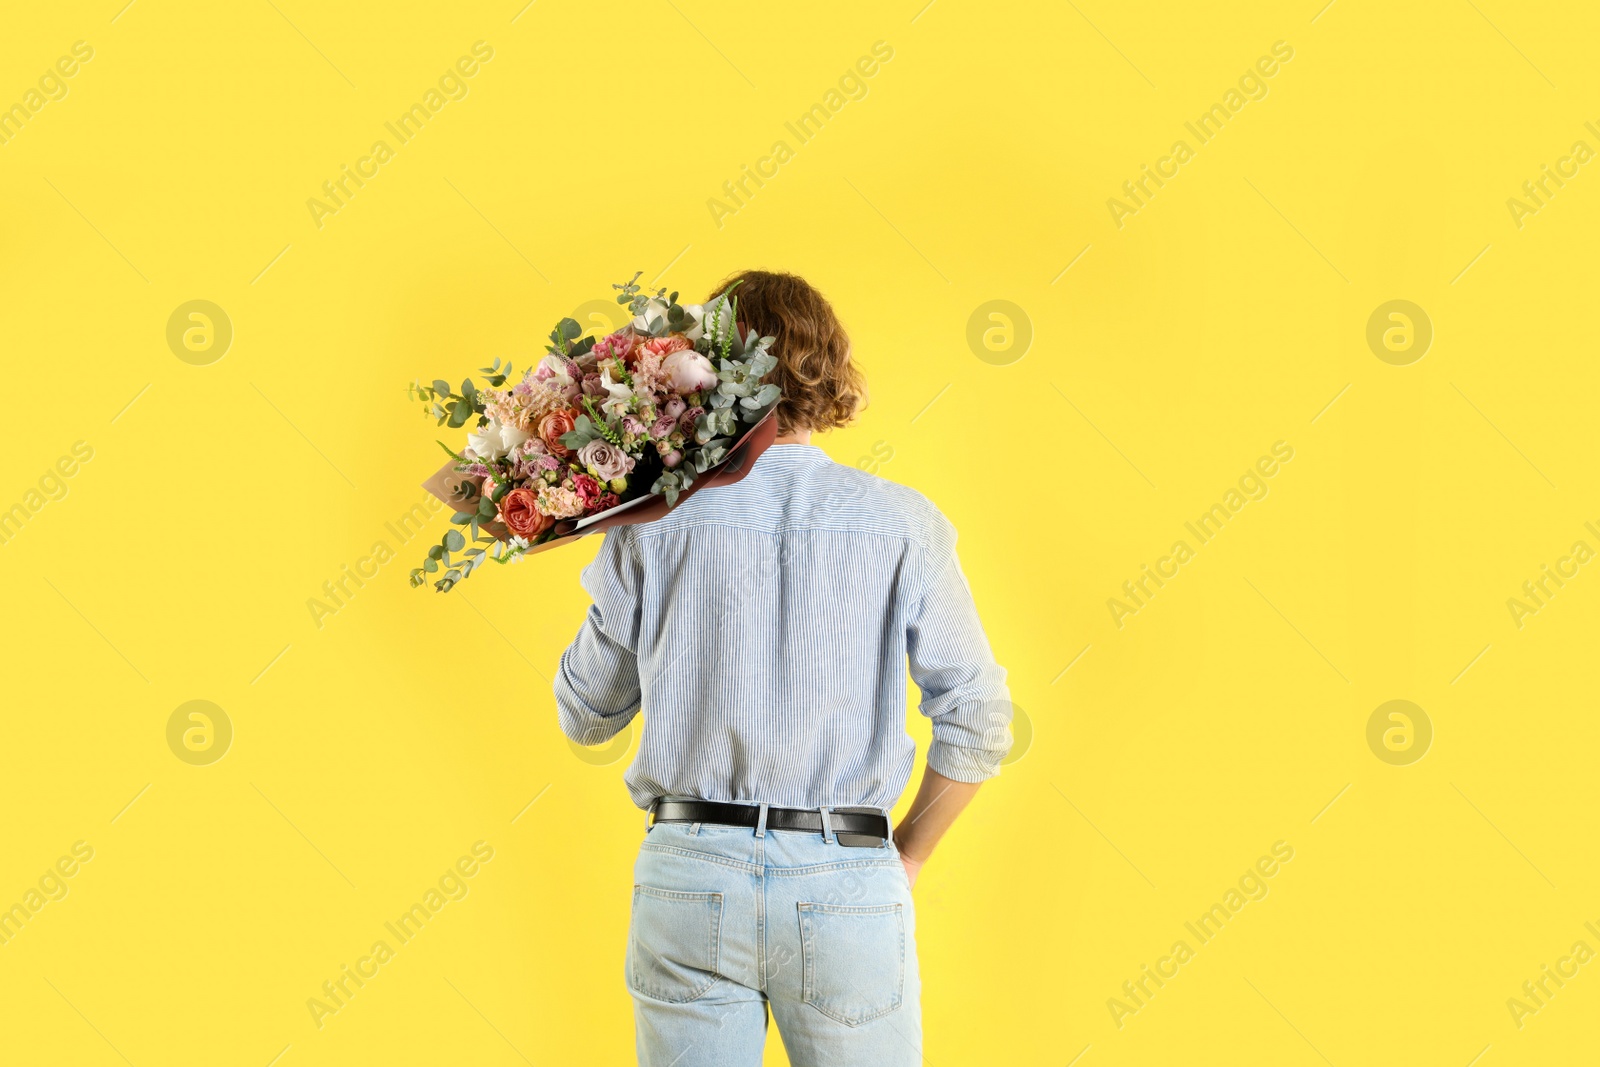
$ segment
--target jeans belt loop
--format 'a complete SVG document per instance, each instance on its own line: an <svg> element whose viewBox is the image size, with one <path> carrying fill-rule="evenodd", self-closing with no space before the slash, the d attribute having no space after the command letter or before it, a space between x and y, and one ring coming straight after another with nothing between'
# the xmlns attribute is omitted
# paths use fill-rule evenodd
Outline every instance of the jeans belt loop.
<svg viewBox="0 0 1600 1067"><path fill-rule="evenodd" d="M834 836L833 834L829 808L825 806L819 809L821 818L822 832L824 841L830 844L834 843Z"/></svg>
<svg viewBox="0 0 1600 1067"><path fill-rule="evenodd" d="M760 839L765 837L769 805L762 802L759 806L758 822L755 831L755 836Z"/></svg>

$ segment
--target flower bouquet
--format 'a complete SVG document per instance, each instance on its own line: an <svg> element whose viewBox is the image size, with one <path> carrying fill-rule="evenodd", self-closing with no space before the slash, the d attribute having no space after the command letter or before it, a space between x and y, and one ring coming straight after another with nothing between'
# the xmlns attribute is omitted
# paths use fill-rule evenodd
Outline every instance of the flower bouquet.
<svg viewBox="0 0 1600 1067"><path fill-rule="evenodd" d="M423 485L453 509L452 526L409 577L414 588L436 573L435 588L446 592L488 561L504 564L616 524L645 522L659 517L694 490L738 480L774 437L779 386L761 381L778 363L768 349L775 340L738 327L733 288L704 305L681 306L663 287L652 294L640 287L637 274L627 283L612 285L633 316L627 327L602 337L583 336L578 321L564 317L550 333L546 356L515 380L510 362L481 369L484 387L464 379L458 393L444 380L412 384L410 394L439 425L468 429L461 452L440 443L451 460Z"/></svg>

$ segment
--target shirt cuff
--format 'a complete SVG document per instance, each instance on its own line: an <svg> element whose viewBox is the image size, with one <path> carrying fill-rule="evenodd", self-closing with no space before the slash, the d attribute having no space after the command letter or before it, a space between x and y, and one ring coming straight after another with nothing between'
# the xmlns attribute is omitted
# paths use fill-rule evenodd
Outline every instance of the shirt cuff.
<svg viewBox="0 0 1600 1067"><path fill-rule="evenodd" d="M952 780L967 783L978 783L998 775L1000 771L1000 761L1007 752L997 752L989 749L971 748L946 743L935 739L930 745L927 755L928 766L941 775Z"/></svg>

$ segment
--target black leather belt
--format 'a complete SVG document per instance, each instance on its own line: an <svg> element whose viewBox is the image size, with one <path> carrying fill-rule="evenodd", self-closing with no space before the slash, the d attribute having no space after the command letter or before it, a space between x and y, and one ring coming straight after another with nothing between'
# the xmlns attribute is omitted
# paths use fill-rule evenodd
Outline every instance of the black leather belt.
<svg viewBox="0 0 1600 1067"><path fill-rule="evenodd" d="M654 807L654 822L690 822L755 828L759 824L760 806L730 803L661 799ZM839 844L848 847L881 847L890 836L889 819L876 809L849 807L829 810L829 822ZM822 816L819 810L782 808L768 806L766 829L822 832Z"/></svg>

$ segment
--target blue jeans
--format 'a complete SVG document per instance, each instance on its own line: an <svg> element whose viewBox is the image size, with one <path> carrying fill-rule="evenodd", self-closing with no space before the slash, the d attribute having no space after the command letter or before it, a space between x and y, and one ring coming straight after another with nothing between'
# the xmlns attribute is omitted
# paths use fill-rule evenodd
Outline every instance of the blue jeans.
<svg viewBox="0 0 1600 1067"><path fill-rule="evenodd" d="M920 990L911 893L898 852L891 841L880 847L844 847L822 833L755 829L704 824L660 823L649 829L636 864L626 977L635 1005L638 1058L642 1067L760 1067L769 1006L793 1067L912 1067L921 1063Z"/></svg>

